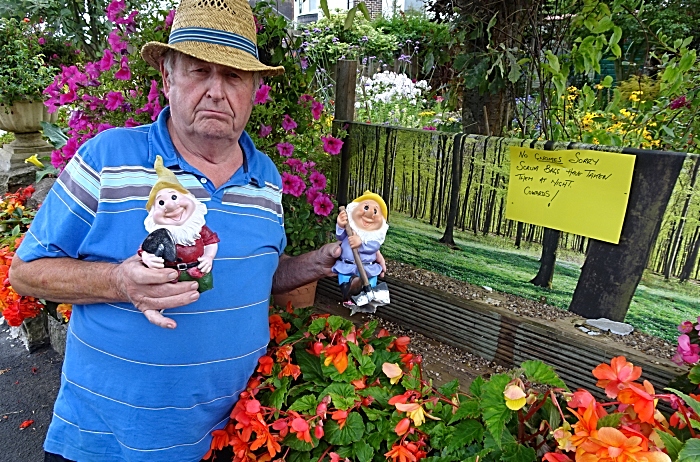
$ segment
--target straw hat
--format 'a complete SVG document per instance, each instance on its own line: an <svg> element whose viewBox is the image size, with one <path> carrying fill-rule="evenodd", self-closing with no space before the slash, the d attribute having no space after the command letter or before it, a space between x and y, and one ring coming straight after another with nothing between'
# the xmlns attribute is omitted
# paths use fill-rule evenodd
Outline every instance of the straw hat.
<svg viewBox="0 0 700 462"><path fill-rule="evenodd" d="M231 67L239 70L260 72L265 77L284 73L284 66L270 67L260 62L258 57L256 29L251 8L246 0L182 0L176 11L168 43L150 42L143 46L141 54L146 62L158 69L161 56L170 48L204 61Z"/></svg>
<svg viewBox="0 0 700 462"><path fill-rule="evenodd" d="M154 203L156 196L161 189L171 188L183 194L189 194L188 190L184 188L178 180L174 173L163 165L163 161L161 156L156 156L154 167L158 176L158 178L151 190L147 204L145 209L150 211Z"/></svg>
<svg viewBox="0 0 700 462"><path fill-rule="evenodd" d="M388 209L385 202L380 195L379 195L368 190L363 193L364 194L351 202L358 203L362 202L366 200L372 200L376 202L380 206L384 220L388 219Z"/></svg>

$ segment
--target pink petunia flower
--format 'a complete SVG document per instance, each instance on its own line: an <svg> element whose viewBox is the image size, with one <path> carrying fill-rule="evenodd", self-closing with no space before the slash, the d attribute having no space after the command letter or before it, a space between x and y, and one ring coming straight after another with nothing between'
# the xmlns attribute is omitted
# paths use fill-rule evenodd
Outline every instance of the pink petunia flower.
<svg viewBox="0 0 700 462"><path fill-rule="evenodd" d="M108 42L112 51L117 55L121 55L123 51L127 49L127 43L123 41L118 29L113 29L110 33L108 37Z"/></svg>
<svg viewBox="0 0 700 462"><path fill-rule="evenodd" d="M172 26L175 14L175 9L171 9L165 19L165 26L166 28L170 28Z"/></svg>
<svg viewBox="0 0 700 462"><path fill-rule="evenodd" d="M282 124L282 128L286 131L290 131L295 129L298 125L297 124L289 115L285 114L283 118Z"/></svg>
<svg viewBox="0 0 700 462"><path fill-rule="evenodd" d="M266 102L271 101L269 94L271 87L267 85L263 84L256 92L254 102L255 105L261 104L265 104Z"/></svg>
<svg viewBox="0 0 700 462"><path fill-rule="evenodd" d="M313 101L312 104L311 110L314 120L319 120L321 116L324 106L321 102L315 101Z"/></svg>
<svg viewBox="0 0 700 462"><path fill-rule="evenodd" d="M675 110L685 107L689 107L691 102L687 101L687 100L685 95L684 95L677 98L670 103L670 109Z"/></svg>
<svg viewBox="0 0 700 462"><path fill-rule="evenodd" d="M431 125L422 127L423 130L434 131L436 130L436 127L434 126L429 126Z"/></svg>
<svg viewBox="0 0 700 462"><path fill-rule="evenodd" d="M686 320L681 323L678 327L678 331L682 333L683 334L687 334L691 332L694 328L694 324L690 321Z"/></svg>
<svg viewBox="0 0 700 462"><path fill-rule="evenodd" d="M114 55L109 49L105 49L102 57L98 63L100 71L104 72L108 70L113 66L114 62Z"/></svg>
<svg viewBox="0 0 700 462"><path fill-rule="evenodd" d="M291 195L295 197L299 197L303 193L306 185L301 177L284 172L281 175L283 187L283 193Z"/></svg>
<svg viewBox="0 0 700 462"><path fill-rule="evenodd" d="M119 92L111 91L107 94L106 99L105 106L108 110L112 111L116 110L121 107L124 101L123 93Z"/></svg>
<svg viewBox="0 0 700 462"><path fill-rule="evenodd" d="M73 89L69 89L68 93L62 94L60 95L59 100L59 104L61 105L65 105L69 103L73 102L77 99L77 95Z"/></svg>
<svg viewBox="0 0 700 462"><path fill-rule="evenodd" d="M92 79L97 79L101 74L99 63L93 62L89 62L85 64L85 70L87 75Z"/></svg>
<svg viewBox="0 0 700 462"><path fill-rule="evenodd" d="M288 165L293 172L297 172L306 175L307 171L304 165L301 160L295 158L291 158L286 160L283 164Z"/></svg>
<svg viewBox="0 0 700 462"><path fill-rule="evenodd" d="M124 55L126 56L122 56L120 66L120 70L115 73L114 78L121 80L131 80L131 71L128 64L128 56Z"/></svg>
<svg viewBox="0 0 700 462"><path fill-rule="evenodd" d="M100 123L97 128L97 132L99 133L106 130L113 128L114 128L114 126L108 123Z"/></svg>
<svg viewBox="0 0 700 462"><path fill-rule="evenodd" d="M319 190L312 187L308 189L305 193L307 201L308 204L313 205L313 204L317 197L321 194Z"/></svg>
<svg viewBox="0 0 700 462"><path fill-rule="evenodd" d="M313 96L308 94L304 94L299 98L298 102L299 104L309 102L314 100Z"/></svg>
<svg viewBox="0 0 700 462"><path fill-rule="evenodd" d="M125 122L124 126L127 127L133 127L140 126L141 124L133 119L134 118L128 118Z"/></svg>
<svg viewBox="0 0 700 462"><path fill-rule="evenodd" d="M323 144L323 149L327 154L335 155L339 154L343 145L343 141L339 139L332 136L328 136L326 137L321 137Z"/></svg>
<svg viewBox="0 0 700 462"><path fill-rule="evenodd" d="M313 202L314 209L314 213L321 216L328 216L332 211L334 207L332 202L328 196L324 194L320 194Z"/></svg>
<svg viewBox="0 0 700 462"><path fill-rule="evenodd" d="M110 21L115 22L120 16L125 9L126 8L126 4L125 0L114 0L107 6L106 11L107 17Z"/></svg>
<svg viewBox="0 0 700 462"><path fill-rule="evenodd" d="M283 143L278 143L276 146L278 151L281 156L287 157L291 157L293 153L294 149L293 145L287 142Z"/></svg>
<svg viewBox="0 0 700 462"><path fill-rule="evenodd" d="M269 136L272 131L272 126L266 125L261 125L259 132L259 136L262 138Z"/></svg>
<svg viewBox="0 0 700 462"><path fill-rule="evenodd" d="M321 190L325 188L327 184L327 180L325 176L321 173L315 170L309 177L309 181L310 181L314 188Z"/></svg>
<svg viewBox="0 0 700 462"><path fill-rule="evenodd" d="M44 37L40 37L38 40L39 45L44 45L46 43L46 39Z"/></svg>

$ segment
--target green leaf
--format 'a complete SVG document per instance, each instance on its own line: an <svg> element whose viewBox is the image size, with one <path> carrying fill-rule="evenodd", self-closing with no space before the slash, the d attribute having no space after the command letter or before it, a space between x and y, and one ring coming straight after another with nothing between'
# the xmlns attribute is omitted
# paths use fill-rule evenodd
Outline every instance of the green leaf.
<svg viewBox="0 0 700 462"><path fill-rule="evenodd" d="M355 456L359 462L370 462L374 455L374 450L371 445L370 445L364 441L358 441L353 444L353 449Z"/></svg>
<svg viewBox="0 0 700 462"><path fill-rule="evenodd" d="M487 382L483 385L482 390L481 405L483 419L486 426L489 431L493 436L496 443L500 447L506 423L510 420L514 412L507 408L503 393L507 385L511 379L508 375L502 374L496 374Z"/></svg>
<svg viewBox="0 0 700 462"><path fill-rule="evenodd" d="M693 383L696 384L700 384L700 365L696 365L691 368L691 369L688 375L689 380Z"/></svg>
<svg viewBox="0 0 700 462"><path fill-rule="evenodd" d="M700 402L699 402L682 392L678 390L671 388L666 388L666 390L670 391L683 399L686 404L691 408L700 416Z"/></svg>
<svg viewBox="0 0 700 462"><path fill-rule="evenodd" d="M344 24L344 30L351 30L353 26L355 15L358 7L354 7L349 10L348 10L346 18Z"/></svg>
<svg viewBox="0 0 700 462"><path fill-rule="evenodd" d="M295 411L301 413L314 412L318 404L318 399L313 395L305 395L295 400L289 407L289 411Z"/></svg>
<svg viewBox="0 0 700 462"><path fill-rule="evenodd" d="M331 17L328 5L328 0L320 0L320 6L322 10L324 15L326 18L330 18Z"/></svg>
<svg viewBox="0 0 700 462"><path fill-rule="evenodd" d="M330 395L334 406L341 410L346 410L353 406L355 402L359 400L359 397L355 394L355 390L353 386L347 383L333 383L323 390L323 392L319 395L322 397Z"/></svg>
<svg viewBox="0 0 700 462"><path fill-rule="evenodd" d="M598 420L597 429L605 427L610 427L617 428L619 425L624 414L618 413L612 413L614 414L609 414Z"/></svg>
<svg viewBox="0 0 700 462"><path fill-rule="evenodd" d="M300 451L292 450L289 455L289 462L309 462L316 459L311 457L311 453L308 451Z"/></svg>
<svg viewBox="0 0 700 462"><path fill-rule="evenodd" d="M393 395L389 391L382 387L376 386L372 386L358 392L362 397L371 396L377 402L377 406L381 408L386 408L388 405L388 401Z"/></svg>
<svg viewBox="0 0 700 462"><path fill-rule="evenodd" d="M459 389L459 381L456 379L453 380L443 385L443 386L439 387L438 391L442 394L449 397L455 394L456 394Z"/></svg>
<svg viewBox="0 0 700 462"><path fill-rule="evenodd" d="M373 374L376 368L374 363L370 355L363 355L361 350L358 346L351 342L347 344L349 346L351 354L358 362L360 367L358 369L361 375L369 376Z"/></svg>
<svg viewBox="0 0 700 462"><path fill-rule="evenodd" d="M472 395L477 398L480 398L482 394L483 387L485 383L485 381L482 376L478 376L471 382L469 390Z"/></svg>
<svg viewBox="0 0 700 462"><path fill-rule="evenodd" d="M484 432L484 427L478 420L469 420L463 421L456 425L454 433L448 442L447 448L451 450L455 450L461 447L466 446L474 442L480 443L483 438Z"/></svg>
<svg viewBox="0 0 700 462"><path fill-rule="evenodd" d="M683 448L679 453L677 462L700 462L700 439L693 439L687 440Z"/></svg>
<svg viewBox="0 0 700 462"><path fill-rule="evenodd" d="M683 446L683 443L674 436L665 432L661 431L655 430L657 434L664 444L665 447L671 460L677 460L679 453Z"/></svg>
<svg viewBox="0 0 700 462"><path fill-rule="evenodd" d="M696 50L689 50L688 52L684 53L679 63L678 68L681 73L684 73L688 71L696 61Z"/></svg>
<svg viewBox="0 0 700 462"><path fill-rule="evenodd" d="M479 416L479 403L477 399L470 398L460 403L459 407L455 413L451 418L448 423L449 424L456 422L465 418L475 418Z"/></svg>
<svg viewBox="0 0 700 462"><path fill-rule="evenodd" d="M341 429L336 421L332 420L326 421L324 428L325 432L324 439L334 445L347 445L359 441L363 437L365 428L362 416L357 412L350 412L342 429Z"/></svg>
<svg viewBox="0 0 700 462"><path fill-rule="evenodd" d="M296 433L290 433L282 440L282 445L298 451L302 451L307 452L311 450L318 445L318 439L313 436L313 432L311 432L312 443L308 443L297 438Z"/></svg>
<svg viewBox="0 0 700 462"><path fill-rule="evenodd" d="M607 74L601 82L601 85L605 88L610 88L612 85L614 81L613 77Z"/></svg>
<svg viewBox="0 0 700 462"><path fill-rule="evenodd" d="M533 382L552 386L568 390L568 388L564 382L560 379L551 366L547 365L540 361L534 360L526 361L521 364L521 368L524 369L527 379Z"/></svg>
<svg viewBox="0 0 700 462"><path fill-rule="evenodd" d="M59 149L63 147L67 142L69 138L61 129L59 126L45 121L41 122L42 129L44 136L48 138L54 148Z"/></svg>
<svg viewBox="0 0 700 462"><path fill-rule="evenodd" d="M327 322L326 318L317 318L309 325L308 330L312 335L316 335L323 331L325 327Z"/></svg>
<svg viewBox="0 0 700 462"><path fill-rule="evenodd" d="M284 403L286 399L287 393L287 387L286 385L277 389L271 394L269 398L269 402L268 406L273 408L276 410L281 410ZM289 382L284 382L285 385Z"/></svg>
<svg viewBox="0 0 700 462"><path fill-rule="evenodd" d="M352 322L345 319L339 316L332 315L334 316L328 316L327 320L329 327L332 332L341 329L345 331L352 327Z"/></svg>
<svg viewBox="0 0 700 462"><path fill-rule="evenodd" d="M538 460L534 448L528 447L518 443L512 444L504 445L503 452L501 459L505 462L532 462Z"/></svg>
<svg viewBox="0 0 700 462"><path fill-rule="evenodd" d="M363 1L356 5L356 6L362 13L365 18L367 21L371 21L371 17L368 9L364 1Z"/></svg>
<svg viewBox="0 0 700 462"><path fill-rule="evenodd" d="M326 378L323 373L320 358L300 349L295 352L297 362L302 372L304 380L317 383L321 383L326 382Z"/></svg>

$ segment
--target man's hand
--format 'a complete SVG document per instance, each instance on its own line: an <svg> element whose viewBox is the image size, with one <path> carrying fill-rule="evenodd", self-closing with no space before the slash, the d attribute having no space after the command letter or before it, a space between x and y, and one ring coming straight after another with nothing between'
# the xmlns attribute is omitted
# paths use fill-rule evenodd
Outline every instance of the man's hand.
<svg viewBox="0 0 700 462"><path fill-rule="evenodd" d="M335 275L332 270L332 268L341 254L341 248L339 243L331 243L323 246L317 250L293 257L282 255L279 260L279 264L273 279L272 292L274 294L286 292L294 289L323 277L331 277Z"/></svg>
<svg viewBox="0 0 700 462"><path fill-rule="evenodd" d="M177 282L178 272L170 268L157 269L144 266L139 256L134 256L114 267L113 275L117 290L122 296L140 310L150 322L160 327L174 329L177 325L174 320L163 316L160 310L186 305L195 301L199 298L198 285L195 281Z"/></svg>
<svg viewBox="0 0 700 462"><path fill-rule="evenodd" d="M326 244L316 251L317 255L317 264L324 276L328 277L332 277L336 275L332 270L332 269L342 252L340 245L337 243Z"/></svg>

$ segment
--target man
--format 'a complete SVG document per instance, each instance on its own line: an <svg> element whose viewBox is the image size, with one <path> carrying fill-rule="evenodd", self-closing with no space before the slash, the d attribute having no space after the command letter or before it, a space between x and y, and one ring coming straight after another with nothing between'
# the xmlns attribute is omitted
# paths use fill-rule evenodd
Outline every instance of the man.
<svg viewBox="0 0 700 462"><path fill-rule="evenodd" d="M46 461L110 462L139 461L196 462L208 451L212 430L223 427L238 396L265 350L269 337L267 309L270 292L282 292L327 275L341 250L335 243L296 258L284 257L285 238L281 202L281 179L272 161L257 150L244 130L252 108L256 74L271 75L284 71L258 62L253 16L245 0L183 0L178 9L168 44L148 43L141 55L162 73L165 93L170 104L152 125L126 129L116 128L101 133L81 147L51 190L17 254L11 269L11 282L17 292L74 304L68 335L61 385L45 444ZM220 237L213 271L218 282L213 290L199 294L196 282L177 282L178 272L172 268L147 268L135 253L147 234L143 227L149 191L157 179L153 166L157 154L183 187L208 206L207 223ZM162 317L149 315L162 310Z"/></svg>

